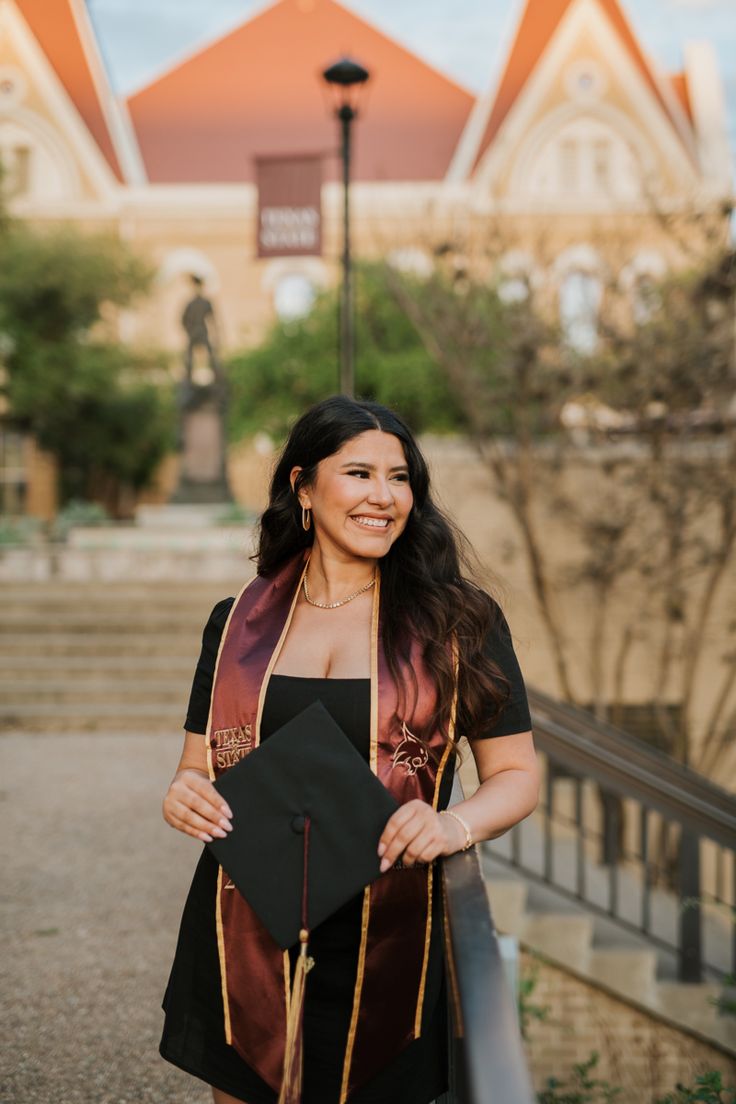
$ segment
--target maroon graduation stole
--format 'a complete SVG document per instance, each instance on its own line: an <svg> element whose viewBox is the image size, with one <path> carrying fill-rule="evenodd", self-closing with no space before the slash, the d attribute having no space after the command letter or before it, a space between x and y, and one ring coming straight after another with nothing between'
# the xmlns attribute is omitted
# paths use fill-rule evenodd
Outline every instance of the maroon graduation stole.
<svg viewBox="0 0 736 1104"><path fill-rule="evenodd" d="M351 1019L344 1062L340 1103L389 1063L405 1046L420 1035L431 931L434 863L419 867L389 870L364 890L361 937ZM216 664L206 740L210 777L214 779L259 744L261 719L267 686L290 624L308 558L308 552L298 554L269 577L256 576L239 592L225 625ZM217 886L216 917L226 1040L277 1093L282 1083L291 988L289 952L282 951L220 867ZM437 808L440 784L451 745L439 731L422 744L410 730L424 730L435 701L434 683L415 644L409 660L417 680L418 696L410 718L397 718L399 694L389 671L379 632L380 575L377 571L371 630L371 681L370 766L399 803L419 798Z"/></svg>

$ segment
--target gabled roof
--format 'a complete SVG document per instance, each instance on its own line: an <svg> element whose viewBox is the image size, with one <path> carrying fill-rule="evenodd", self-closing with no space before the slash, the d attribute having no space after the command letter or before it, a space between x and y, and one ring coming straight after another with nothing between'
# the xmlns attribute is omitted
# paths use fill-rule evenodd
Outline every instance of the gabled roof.
<svg viewBox="0 0 736 1104"><path fill-rule="evenodd" d="M673 90L679 101L688 119L692 123L693 119L692 106L690 99L690 92L687 77L687 73L670 74L669 80Z"/></svg>
<svg viewBox="0 0 736 1104"><path fill-rule="evenodd" d="M542 56L546 48L574 0L525 0L525 5L518 29L502 75L476 156L476 165L495 137ZM675 128L680 133L670 107L662 93L662 89L633 32L617 0L597 0L632 60Z"/></svg>
<svg viewBox="0 0 736 1104"><path fill-rule="evenodd" d="M114 109L112 93L107 85L104 70L82 0L14 0L17 7L116 177L121 182L126 179L110 113Z"/></svg>
<svg viewBox="0 0 736 1104"><path fill-rule="evenodd" d="M354 179L396 181L443 179L475 97L334 0L280 0L231 32L192 55L127 100L150 182L221 182L254 180L254 157L309 152L337 153L338 133L320 73L342 55L349 54L372 72L365 91L355 132ZM339 170L334 156L325 161L325 176L334 178Z"/></svg>

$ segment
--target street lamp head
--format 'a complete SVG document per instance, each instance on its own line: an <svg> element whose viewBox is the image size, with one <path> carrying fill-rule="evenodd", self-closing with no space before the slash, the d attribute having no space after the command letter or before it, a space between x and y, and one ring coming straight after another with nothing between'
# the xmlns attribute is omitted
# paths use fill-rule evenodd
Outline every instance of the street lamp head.
<svg viewBox="0 0 736 1104"><path fill-rule="evenodd" d="M357 112L357 103L360 90L370 77L369 71L349 57L342 57L323 71L323 77L332 91L335 113L340 117L346 117L353 118Z"/></svg>

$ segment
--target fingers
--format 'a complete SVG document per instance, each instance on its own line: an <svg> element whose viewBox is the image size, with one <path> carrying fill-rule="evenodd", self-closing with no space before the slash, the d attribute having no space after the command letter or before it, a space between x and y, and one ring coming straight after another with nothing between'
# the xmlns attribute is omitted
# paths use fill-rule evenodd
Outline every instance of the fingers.
<svg viewBox="0 0 736 1104"><path fill-rule="evenodd" d="M429 828L419 834L408 846L401 857L402 865L411 867L420 862L428 862L437 857L438 851L436 833L432 825Z"/></svg>
<svg viewBox="0 0 736 1104"><path fill-rule="evenodd" d="M187 787L193 791L220 811L220 815L232 819L232 813L226 801L215 788L210 780L198 772L192 772L184 775L182 779Z"/></svg>
<svg viewBox="0 0 736 1104"><path fill-rule="evenodd" d="M232 830L231 811L225 800L221 797L208 779L195 772L187 772L176 777L170 787L163 804L164 819L173 827L189 835L210 843L215 837L223 838Z"/></svg>
<svg viewBox="0 0 736 1104"><path fill-rule="evenodd" d="M197 823L206 824L202 819L190 816L185 819L173 812L170 812L166 819L171 826L184 833L205 842L212 842L214 837L212 833L196 826ZM213 829L211 831L220 833L224 836L226 833L221 829Z"/></svg>
<svg viewBox="0 0 736 1104"><path fill-rule="evenodd" d="M403 865L412 866L417 862L429 862L442 852L444 839L438 815L432 807L424 802L416 800L407 803L394 813L387 823L378 845L378 853L381 858L380 868L383 873L401 857Z"/></svg>

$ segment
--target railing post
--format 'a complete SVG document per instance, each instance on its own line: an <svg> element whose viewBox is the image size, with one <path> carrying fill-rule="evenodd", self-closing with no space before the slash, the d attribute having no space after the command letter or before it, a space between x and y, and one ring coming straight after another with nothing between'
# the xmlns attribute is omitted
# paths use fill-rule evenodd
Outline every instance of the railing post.
<svg viewBox="0 0 736 1104"><path fill-rule="evenodd" d="M622 810L620 797L616 794L601 787L599 791L603 810L603 829L601 862L605 865L614 864L619 861L622 818L621 814Z"/></svg>
<svg viewBox="0 0 736 1104"><path fill-rule="evenodd" d="M685 982L702 982L701 914L700 899L700 843L699 836L683 828L680 835L678 854L679 874L679 961L678 972L679 980Z"/></svg>

